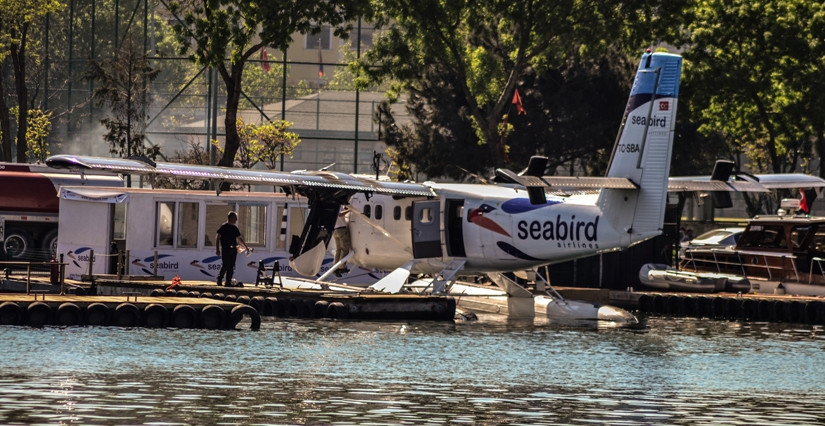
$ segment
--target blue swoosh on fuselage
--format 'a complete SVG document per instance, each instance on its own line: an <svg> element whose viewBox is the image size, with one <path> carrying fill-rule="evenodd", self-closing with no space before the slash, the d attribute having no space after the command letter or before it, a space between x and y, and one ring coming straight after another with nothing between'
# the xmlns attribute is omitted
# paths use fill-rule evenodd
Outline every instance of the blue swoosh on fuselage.
<svg viewBox="0 0 825 426"><path fill-rule="evenodd" d="M517 214L527 212L561 203L561 201L551 200L547 200L547 202L543 204L532 204L528 198L516 198L504 202L501 206L502 211L509 214Z"/></svg>
<svg viewBox="0 0 825 426"><path fill-rule="evenodd" d="M534 261L538 261L542 259L540 259L533 257L525 253L511 245L503 241L499 241L495 244L502 250L508 254L514 257L525 260Z"/></svg>

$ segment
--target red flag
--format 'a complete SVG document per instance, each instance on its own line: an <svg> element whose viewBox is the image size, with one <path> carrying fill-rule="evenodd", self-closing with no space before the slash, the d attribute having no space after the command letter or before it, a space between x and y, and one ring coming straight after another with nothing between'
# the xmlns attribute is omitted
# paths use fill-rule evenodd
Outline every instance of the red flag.
<svg viewBox="0 0 825 426"><path fill-rule="evenodd" d="M260 53L260 58L262 61L261 65L264 70L268 72L269 70L270 72L270 66L268 62L268 55L266 49L266 47L262 47Z"/></svg>
<svg viewBox="0 0 825 426"><path fill-rule="evenodd" d="M512 102L516 107L518 116L523 114L526 115L526 111L523 107L521 98L517 88L515 90Z"/></svg>
<svg viewBox="0 0 825 426"><path fill-rule="evenodd" d="M806 191L804 189L800 189L801 198L800 199L800 210L805 213L809 213L810 209L810 207L808 203L806 195Z"/></svg>

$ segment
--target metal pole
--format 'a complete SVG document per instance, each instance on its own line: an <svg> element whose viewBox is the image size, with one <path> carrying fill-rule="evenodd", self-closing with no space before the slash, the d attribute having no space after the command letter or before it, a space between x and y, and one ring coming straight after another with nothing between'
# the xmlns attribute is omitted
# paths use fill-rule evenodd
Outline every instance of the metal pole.
<svg viewBox="0 0 825 426"><path fill-rule="evenodd" d="M354 144L354 158L353 173L358 173L358 156L359 134L359 125L360 103L360 90L356 87L356 97L355 101L356 105L355 112L355 121ZM357 59L360 59L361 53L361 39L362 19L359 17L357 26L358 30L358 34L356 39L357 47L356 45Z"/></svg>
<svg viewBox="0 0 825 426"><path fill-rule="evenodd" d="M49 35L50 29L50 14L45 16L44 28L45 26L44 57L44 91L43 110L48 112L49 94L49 79L50 53Z"/></svg>
<svg viewBox="0 0 825 426"><path fill-rule="evenodd" d="M287 50L285 49L281 52L283 53L282 72L282 103L281 120L286 120L286 114L285 110L286 106L286 99L287 77ZM280 171L284 171L284 157L282 154L280 157Z"/></svg>
<svg viewBox="0 0 825 426"><path fill-rule="evenodd" d="M95 11L96 7L96 1L92 0L91 5L91 31L90 54L90 60L96 60L95 42L96 24L96 15ZM89 102L89 123L94 123L94 102ZM94 83L93 79L88 79L89 89L89 98L91 100L94 88Z"/></svg>
<svg viewBox="0 0 825 426"><path fill-rule="evenodd" d="M70 0L69 33L68 58L68 75L73 76L72 68L73 60L73 44L74 36L73 38L74 15L74 0ZM69 78L67 84L67 110L71 111L72 78Z"/></svg>
<svg viewBox="0 0 825 426"><path fill-rule="evenodd" d="M207 83L206 106L206 115L204 133L206 137L205 147L209 157L210 165L214 165L214 157L213 148L210 141L209 132L211 125L211 101L213 88L212 85L212 75L213 69L209 66L207 76L208 80Z"/></svg>

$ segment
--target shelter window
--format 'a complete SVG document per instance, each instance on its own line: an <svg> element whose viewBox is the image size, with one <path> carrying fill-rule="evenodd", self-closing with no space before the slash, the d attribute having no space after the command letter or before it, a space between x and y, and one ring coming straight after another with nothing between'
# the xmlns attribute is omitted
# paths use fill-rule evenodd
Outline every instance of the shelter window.
<svg viewBox="0 0 825 426"><path fill-rule="evenodd" d="M206 204L206 224L204 232L205 242L205 246L214 246L217 231L222 224L227 221L227 216L229 212L234 210L236 204L232 203L217 203L215 204Z"/></svg>
<svg viewBox="0 0 825 426"><path fill-rule="evenodd" d="M261 247L266 245L266 205L239 205L237 210L239 218L238 221L238 226L244 239L249 246L256 247Z"/></svg>
<svg viewBox="0 0 825 426"><path fill-rule="evenodd" d="M155 226L156 246L163 247L195 248L198 247L198 229L200 210L200 206L198 202L184 202L165 201L156 203L156 222Z"/></svg>
<svg viewBox="0 0 825 426"><path fill-rule="evenodd" d="M198 246L199 203L193 202L182 202L178 204L179 212L178 216L177 239L177 247L183 247L194 248Z"/></svg>
<svg viewBox="0 0 825 426"><path fill-rule="evenodd" d="M156 246L172 246L174 241L173 236L173 229L175 222L175 202L158 202L156 205Z"/></svg>

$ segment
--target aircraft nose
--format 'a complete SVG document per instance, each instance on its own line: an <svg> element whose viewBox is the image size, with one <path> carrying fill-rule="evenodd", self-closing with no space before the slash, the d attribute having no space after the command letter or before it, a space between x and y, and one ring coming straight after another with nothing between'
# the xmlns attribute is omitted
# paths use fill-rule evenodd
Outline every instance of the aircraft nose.
<svg viewBox="0 0 825 426"><path fill-rule="evenodd" d="M623 309L608 305L604 305L599 307L597 315L598 320L609 321L617 323L629 324L638 324L638 319L631 313Z"/></svg>

